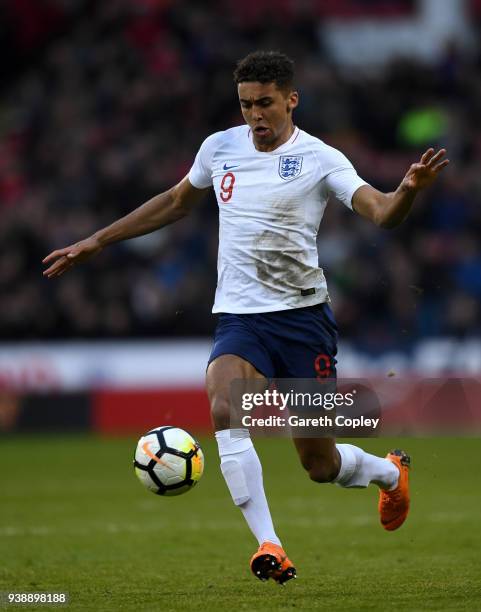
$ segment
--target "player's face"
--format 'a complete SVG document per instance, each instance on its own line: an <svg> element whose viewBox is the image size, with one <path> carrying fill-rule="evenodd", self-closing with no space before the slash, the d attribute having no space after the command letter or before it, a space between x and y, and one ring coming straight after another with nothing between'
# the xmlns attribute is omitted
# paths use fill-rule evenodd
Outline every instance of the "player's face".
<svg viewBox="0 0 481 612"><path fill-rule="evenodd" d="M298 103L298 94L294 91L283 91L277 88L275 83L243 82L238 84L238 91L241 108L244 119L251 129L255 146L260 151L272 151L288 140L294 128L292 120L292 112Z"/></svg>

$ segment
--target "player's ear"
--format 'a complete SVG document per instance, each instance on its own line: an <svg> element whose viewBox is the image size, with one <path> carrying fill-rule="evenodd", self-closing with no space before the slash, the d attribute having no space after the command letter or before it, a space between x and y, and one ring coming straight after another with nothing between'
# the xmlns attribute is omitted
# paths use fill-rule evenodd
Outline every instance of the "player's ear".
<svg viewBox="0 0 481 612"><path fill-rule="evenodd" d="M298 92L296 91L291 91L288 96L287 101L287 110L289 113L293 111L298 105L299 99Z"/></svg>

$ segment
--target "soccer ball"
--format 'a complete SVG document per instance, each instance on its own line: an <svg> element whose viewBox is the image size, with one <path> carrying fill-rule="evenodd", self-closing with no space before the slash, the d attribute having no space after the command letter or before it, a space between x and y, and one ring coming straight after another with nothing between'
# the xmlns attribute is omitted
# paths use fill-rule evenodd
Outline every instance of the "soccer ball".
<svg viewBox="0 0 481 612"><path fill-rule="evenodd" d="M145 434L138 442L134 458L134 467L136 475L144 486L151 491L159 495L173 496L182 494L190 490L201 478L204 467L204 458L202 450L196 441L188 432L173 426L163 426L154 429Z"/></svg>

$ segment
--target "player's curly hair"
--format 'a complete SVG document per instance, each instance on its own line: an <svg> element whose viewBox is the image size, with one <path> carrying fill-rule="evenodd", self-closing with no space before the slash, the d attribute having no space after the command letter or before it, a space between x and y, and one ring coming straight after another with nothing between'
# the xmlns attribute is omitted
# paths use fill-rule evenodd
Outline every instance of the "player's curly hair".
<svg viewBox="0 0 481 612"><path fill-rule="evenodd" d="M235 70L233 74L235 84L243 82L254 82L267 83L274 82L278 89L289 90L293 88L294 70L294 62L286 55L277 51L256 51L249 54L238 62Z"/></svg>

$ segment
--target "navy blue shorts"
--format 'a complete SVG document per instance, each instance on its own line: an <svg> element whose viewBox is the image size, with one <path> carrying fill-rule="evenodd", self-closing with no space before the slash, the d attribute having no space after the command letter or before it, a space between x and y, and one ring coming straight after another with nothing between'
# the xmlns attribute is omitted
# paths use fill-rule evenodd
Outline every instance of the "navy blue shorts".
<svg viewBox="0 0 481 612"><path fill-rule="evenodd" d="M331 309L326 302L314 306L266 313L244 314L234 314L224 313L220 314L215 334L213 347L209 359L209 363L221 355L228 354L237 355L252 364L257 370L268 378L335 378L338 329Z"/></svg>

